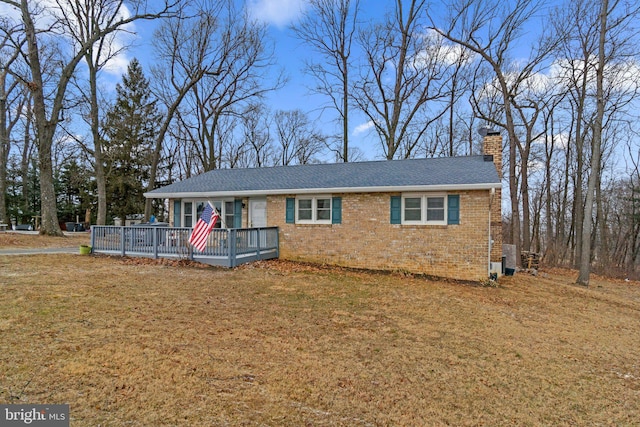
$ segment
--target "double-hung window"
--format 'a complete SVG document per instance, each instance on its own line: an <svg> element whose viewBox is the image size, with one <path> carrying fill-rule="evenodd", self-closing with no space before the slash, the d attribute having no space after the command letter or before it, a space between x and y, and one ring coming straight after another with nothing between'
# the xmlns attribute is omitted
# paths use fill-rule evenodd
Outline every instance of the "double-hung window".
<svg viewBox="0 0 640 427"><path fill-rule="evenodd" d="M447 225L447 199L446 195L440 194L408 194L402 196L402 224L409 224Z"/></svg>
<svg viewBox="0 0 640 427"><path fill-rule="evenodd" d="M235 209L235 205L234 201L224 201L224 209L217 209L223 216L219 222L221 225L221 227L223 223L225 228L233 228L234 226Z"/></svg>
<svg viewBox="0 0 640 427"><path fill-rule="evenodd" d="M331 224L332 200L331 196L299 196L296 200L296 223L319 224Z"/></svg>
<svg viewBox="0 0 640 427"><path fill-rule="evenodd" d="M200 217L208 201L209 200L182 200L182 223L184 227L193 227ZM236 215L234 201L218 200L211 200L211 202L221 215L221 217L217 222L215 228L234 228L234 215Z"/></svg>
<svg viewBox="0 0 640 427"><path fill-rule="evenodd" d="M184 227L189 227L189 228L193 227L194 223L193 218L193 203L191 202L184 202L184 206L183 210L184 214L184 220L183 221Z"/></svg>

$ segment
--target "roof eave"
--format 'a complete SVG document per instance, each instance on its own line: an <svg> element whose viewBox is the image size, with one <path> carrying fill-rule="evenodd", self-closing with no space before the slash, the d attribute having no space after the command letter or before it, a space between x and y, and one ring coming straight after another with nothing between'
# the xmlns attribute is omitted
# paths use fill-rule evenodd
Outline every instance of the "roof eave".
<svg viewBox="0 0 640 427"><path fill-rule="evenodd" d="M145 198L160 199L196 198L233 197L253 197L275 195L302 194L350 193L384 193L407 192L464 191L500 189L503 185L499 182L490 182L488 183L463 184L423 185L393 186L359 187L310 188L295 188L264 190L220 191L194 192L150 192L144 193Z"/></svg>

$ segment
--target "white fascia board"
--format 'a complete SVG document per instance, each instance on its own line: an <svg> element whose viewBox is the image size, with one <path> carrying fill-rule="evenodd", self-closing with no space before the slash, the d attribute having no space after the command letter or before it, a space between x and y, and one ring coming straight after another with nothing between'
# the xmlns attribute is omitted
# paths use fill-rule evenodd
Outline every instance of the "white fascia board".
<svg viewBox="0 0 640 427"><path fill-rule="evenodd" d="M492 183L467 184L447 185L425 185L403 186L359 187L314 188L290 189L260 190L228 191L194 192L159 193L144 193L145 198L166 199L214 198L241 197L252 197L274 195L319 194L356 193L424 192L445 191L465 191L498 189L502 188L502 184L498 182Z"/></svg>

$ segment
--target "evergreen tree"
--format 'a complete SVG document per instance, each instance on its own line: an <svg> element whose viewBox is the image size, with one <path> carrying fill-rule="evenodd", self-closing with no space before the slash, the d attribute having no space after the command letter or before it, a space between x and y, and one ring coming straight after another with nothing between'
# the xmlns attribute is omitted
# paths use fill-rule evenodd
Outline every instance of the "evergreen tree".
<svg viewBox="0 0 640 427"><path fill-rule="evenodd" d="M33 223L33 217L39 213L40 209L40 202L39 171L37 165L37 160L33 159L26 165L27 169L23 173L20 162L16 156L11 156L9 159L7 173L7 191L5 195L7 199L7 219L16 224L22 224Z"/></svg>
<svg viewBox="0 0 640 427"><path fill-rule="evenodd" d="M60 171L56 174L54 184L58 198L57 204L58 208L58 218L64 222L75 222L78 218L84 223L87 209L93 210L93 208L96 204L95 190L96 186L91 170L84 164L72 158L64 163Z"/></svg>
<svg viewBox="0 0 640 427"><path fill-rule="evenodd" d="M144 212L145 202L143 194L148 185L153 145L161 118L149 87L149 82L144 75L141 64L134 58L129 65L127 72L122 78L122 83L116 86L116 100L107 113L104 125L105 129L106 181L108 210L112 215L123 219L130 214L140 214Z"/></svg>

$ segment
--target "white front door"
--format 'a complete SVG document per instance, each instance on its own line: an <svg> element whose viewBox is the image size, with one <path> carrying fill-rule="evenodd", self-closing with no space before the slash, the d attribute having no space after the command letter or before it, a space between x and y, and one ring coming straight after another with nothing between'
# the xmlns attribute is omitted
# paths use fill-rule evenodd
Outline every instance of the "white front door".
<svg viewBox="0 0 640 427"><path fill-rule="evenodd" d="M249 227L255 228L266 227L267 225L266 199L249 199ZM249 245L254 248L258 242L257 235L251 232L249 236ZM260 235L260 243L262 247L266 242L266 230L261 230L258 232Z"/></svg>
<svg viewBox="0 0 640 427"><path fill-rule="evenodd" d="M267 227L267 220L266 199L249 199L249 216L250 222L249 227L257 228L258 227Z"/></svg>

